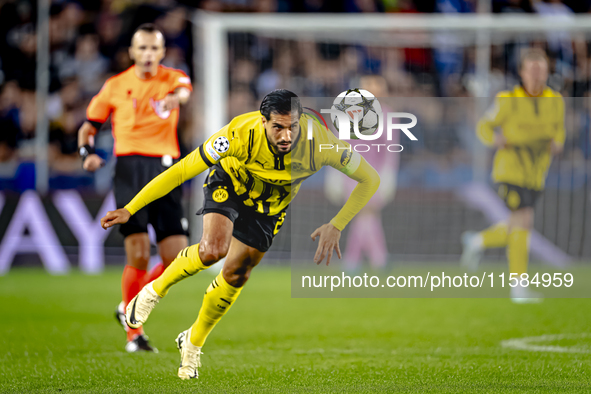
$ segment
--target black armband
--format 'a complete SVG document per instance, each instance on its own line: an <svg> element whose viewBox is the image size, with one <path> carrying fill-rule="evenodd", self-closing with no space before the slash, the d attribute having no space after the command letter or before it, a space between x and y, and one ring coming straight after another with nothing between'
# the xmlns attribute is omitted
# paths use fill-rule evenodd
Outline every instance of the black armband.
<svg viewBox="0 0 591 394"><path fill-rule="evenodd" d="M200 145L198 149L201 157L208 167L211 167L215 164L211 162L207 156L204 151L203 145L204 144Z"/></svg>
<svg viewBox="0 0 591 394"><path fill-rule="evenodd" d="M103 123L100 122L87 119L87 123L88 122L98 131L99 131L103 124Z"/></svg>

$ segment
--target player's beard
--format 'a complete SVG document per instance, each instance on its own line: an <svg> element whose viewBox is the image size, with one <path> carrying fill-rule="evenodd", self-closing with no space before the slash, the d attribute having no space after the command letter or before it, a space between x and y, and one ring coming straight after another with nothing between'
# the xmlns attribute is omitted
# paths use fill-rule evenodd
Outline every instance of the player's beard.
<svg viewBox="0 0 591 394"><path fill-rule="evenodd" d="M280 150L281 145L279 144L275 145L275 149L276 149L279 155L284 155L290 153L293 148L293 143L289 143L288 146L289 146L288 150Z"/></svg>

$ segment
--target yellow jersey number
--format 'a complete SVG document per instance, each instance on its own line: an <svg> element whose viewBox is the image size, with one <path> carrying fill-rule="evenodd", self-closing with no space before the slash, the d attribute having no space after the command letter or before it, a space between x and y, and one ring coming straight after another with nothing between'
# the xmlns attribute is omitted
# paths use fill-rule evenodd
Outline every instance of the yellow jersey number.
<svg viewBox="0 0 591 394"><path fill-rule="evenodd" d="M277 220L273 234L274 235L276 235L279 231L283 225L286 216L286 212L282 212L280 217L278 221Z"/></svg>

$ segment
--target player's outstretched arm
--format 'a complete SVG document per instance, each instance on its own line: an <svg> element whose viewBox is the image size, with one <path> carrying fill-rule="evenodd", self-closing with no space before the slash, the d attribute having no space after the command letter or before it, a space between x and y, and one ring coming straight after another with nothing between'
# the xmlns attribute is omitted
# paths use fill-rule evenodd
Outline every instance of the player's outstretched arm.
<svg viewBox="0 0 591 394"><path fill-rule="evenodd" d="M127 222L129 217L151 202L164 196L187 180L192 178L197 175L206 170L208 166L202 158L198 149L188 155L183 159L156 177L145 186L124 208L109 212L101 220L101 224L105 229L113 225Z"/></svg>
<svg viewBox="0 0 591 394"><path fill-rule="evenodd" d="M352 179L356 180L358 184L354 189L345 204L335 217L329 222L342 231L346 226L361 209L366 205L377 190L380 184L380 177L376 170L359 154L359 165L355 171L347 175Z"/></svg>
<svg viewBox="0 0 591 394"><path fill-rule="evenodd" d="M380 177L376 170L360 155L355 155L352 161L360 160L357 164L353 161L353 165L358 165L356 169L351 173L346 173L349 177L357 181L358 183L345 204L336 216L329 223L325 224L314 231L311 236L314 241L319 237L319 242L314 261L319 265L326 256L328 266L332 257L333 251L337 251L337 256L341 258L339 243L341 232L353 218L369 201L378 189L380 182Z"/></svg>
<svg viewBox="0 0 591 394"><path fill-rule="evenodd" d="M109 211L101 220L101 225L105 230L112 226L116 224L123 224L127 222L131 216L130 212L126 208L122 208L114 211Z"/></svg>

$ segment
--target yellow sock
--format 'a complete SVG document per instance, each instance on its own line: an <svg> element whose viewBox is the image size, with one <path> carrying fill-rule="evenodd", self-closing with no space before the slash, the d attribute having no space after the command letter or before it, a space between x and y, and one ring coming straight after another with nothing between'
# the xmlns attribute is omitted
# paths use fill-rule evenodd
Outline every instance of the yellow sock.
<svg viewBox="0 0 591 394"><path fill-rule="evenodd" d="M221 272L209 286L205 294L202 306L200 310L198 318L192 326L190 340L195 346L203 346L207 337L216 324L229 309L241 292L242 288L237 288L230 285L225 281Z"/></svg>
<svg viewBox="0 0 591 394"><path fill-rule="evenodd" d="M521 228L513 228L508 236L507 249L507 255L509 266L509 272L520 275L527 272L529 248L529 230Z"/></svg>
<svg viewBox="0 0 591 394"><path fill-rule="evenodd" d="M494 248L505 247L507 246L508 236L507 232L508 228L506 223L498 223L480 232L482 239L482 246L485 248Z"/></svg>
<svg viewBox="0 0 591 394"><path fill-rule="evenodd" d="M153 289L160 297L164 297L168 292L169 288L183 279L193 275L208 268L208 266L203 265L198 254L199 244L196 244L188 247L182 250L173 261L157 279L153 283Z"/></svg>

